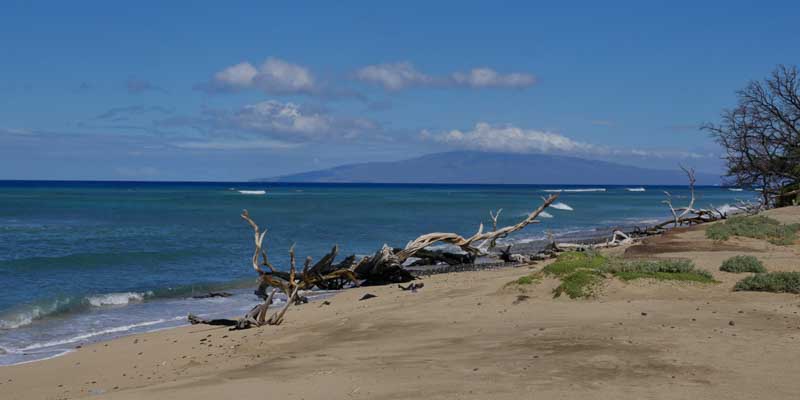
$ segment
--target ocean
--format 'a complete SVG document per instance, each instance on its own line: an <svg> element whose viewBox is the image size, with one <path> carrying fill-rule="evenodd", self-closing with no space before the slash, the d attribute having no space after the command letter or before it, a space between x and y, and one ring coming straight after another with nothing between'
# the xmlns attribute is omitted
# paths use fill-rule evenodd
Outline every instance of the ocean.
<svg viewBox="0 0 800 400"><path fill-rule="evenodd" d="M188 312L208 317L241 315L258 301L252 292L256 278L249 261L253 250L252 230L238 215L246 208L254 220L269 231L264 242L274 265L286 267L289 249L294 243L299 260L311 255L316 260L338 243L340 259L349 254L369 255L385 243L400 247L421 234L437 231L472 235L481 222L490 228L489 210L503 209L498 225L514 224L541 203L541 197L560 190L562 206L546 210L550 216L502 241L509 243L542 240L549 231L558 236L590 234L616 227L642 226L669 218L662 190L669 190L679 204L686 201L687 187L591 186L348 184L98 182L0 181L0 366L57 356L86 343L185 324ZM697 187L698 206L733 204L737 199L752 200L759 193L715 187ZM227 298L195 299L191 296L225 290L235 295Z"/></svg>

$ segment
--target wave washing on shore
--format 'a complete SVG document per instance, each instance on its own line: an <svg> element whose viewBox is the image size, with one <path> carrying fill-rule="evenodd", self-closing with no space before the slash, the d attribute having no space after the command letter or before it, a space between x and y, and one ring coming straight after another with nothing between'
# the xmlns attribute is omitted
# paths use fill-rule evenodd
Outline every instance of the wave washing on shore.
<svg viewBox="0 0 800 400"><path fill-rule="evenodd" d="M503 208L499 224L515 223L540 204L541 192L559 189L560 200L540 216L542 221L501 241L528 246L552 233L564 240L606 234L612 226L632 226L669 217L661 202L663 189L677 196L686 196L686 187L647 187L644 193L624 187L579 187L428 185L319 185L269 184L269 197L238 192L259 190L235 183L130 183L0 182L0 366L56 356L86 343L184 324L188 312L211 318L242 315L259 300L251 293L255 277L251 269L252 232L238 216L244 208L269 232L265 241L274 265L287 265L289 247L295 242L298 255L318 258L338 243L342 259L347 254L371 254L384 243L400 247L418 235L432 231L474 232L480 222L490 224L488 211ZM698 206L731 204L748 193L734 193L724 188L698 187ZM223 298L192 298L213 291L228 291L234 296Z"/></svg>

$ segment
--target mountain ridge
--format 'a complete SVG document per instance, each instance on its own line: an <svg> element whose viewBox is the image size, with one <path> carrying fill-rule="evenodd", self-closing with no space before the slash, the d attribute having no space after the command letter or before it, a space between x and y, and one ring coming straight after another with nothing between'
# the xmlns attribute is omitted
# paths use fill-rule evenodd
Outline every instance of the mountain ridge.
<svg viewBox="0 0 800 400"><path fill-rule="evenodd" d="M678 169L672 170L650 169L604 161L580 158L572 156L468 151L453 151L441 153L434 153L398 161L382 161L346 164L330 168L268 178L255 179L255 181L312 183L386 183L481 184L550 184L573 185L601 184L614 185L674 185L687 183L687 175ZM720 183L720 176L699 171L696 175L698 185L712 185Z"/></svg>

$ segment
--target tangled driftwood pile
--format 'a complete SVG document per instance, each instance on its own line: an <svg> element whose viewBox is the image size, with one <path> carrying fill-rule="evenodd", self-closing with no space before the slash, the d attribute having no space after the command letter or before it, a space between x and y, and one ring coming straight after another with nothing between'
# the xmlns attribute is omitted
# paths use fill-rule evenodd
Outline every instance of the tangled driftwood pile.
<svg viewBox="0 0 800 400"><path fill-rule="evenodd" d="M261 230L245 209L241 216L252 228L254 233L254 252L252 258L252 267L258 275L258 286L255 292L263 301L238 320L206 320L190 315L189 322L232 326L232 329L242 329L256 326L281 324L289 306L306 301L301 293L315 288L326 289L340 289L348 285L375 285L408 282L416 278L404 265L413 257L426 262L456 264L473 263L477 257L503 257L504 253L493 253L489 252L498 239L538 222L537 217L559 197L555 194L544 199L541 205L516 224L497 229L497 214L492 214L493 230L485 233L482 223L474 235L467 237L454 233L435 232L422 235L411 241L402 249L389 247L386 243L372 255L356 261L356 256L349 256L339 263L333 264L338 252L338 246L333 246L332 250L313 265L311 256L306 258L301 272L297 270L294 246L290 249L290 259L288 272L282 271L272 265L263 244L268 230ZM428 247L438 243L445 243L458 247L464 254L427 250ZM278 290L286 296L286 301L281 308L268 317L270 306Z"/></svg>

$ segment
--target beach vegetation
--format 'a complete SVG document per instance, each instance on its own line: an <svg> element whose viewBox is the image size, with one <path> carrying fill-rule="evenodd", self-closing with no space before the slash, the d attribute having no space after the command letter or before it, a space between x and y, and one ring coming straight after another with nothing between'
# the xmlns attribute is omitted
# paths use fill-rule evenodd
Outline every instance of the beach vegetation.
<svg viewBox="0 0 800 400"><path fill-rule="evenodd" d="M759 291L777 293L789 293L800 294L800 272L771 272L767 273L761 273L750 276L743 279L736 284L734 288L735 291Z"/></svg>
<svg viewBox="0 0 800 400"><path fill-rule="evenodd" d="M589 269L580 269L561 277L561 284L553 290L554 297L559 297L564 293L572 299L589 297L594 296L597 288L602 281L604 277L601 271Z"/></svg>
<svg viewBox="0 0 800 400"><path fill-rule="evenodd" d="M697 269L691 261L680 259L665 259L663 260L613 260L604 269L619 279L626 281L637 279L646 279L688 281L706 283L716 282L708 271Z"/></svg>
<svg viewBox="0 0 800 400"><path fill-rule="evenodd" d="M785 225L776 220L763 215L757 215L755 216L734 216L723 222L709 226L706 231L706 235L709 239L722 241L727 240L734 236L746 237L766 240L771 243L777 245L788 245L794 243L797 238L797 233L800 228L800 224Z"/></svg>
<svg viewBox="0 0 800 400"><path fill-rule="evenodd" d="M584 252L566 252L561 254L557 257L556 261L544 267L543 270L546 274L557 276L559 277L568 275L581 269L589 269L596 270L602 268L607 262L607 258L597 252L589 251Z"/></svg>
<svg viewBox="0 0 800 400"><path fill-rule="evenodd" d="M720 268L721 271L736 273L752 272L753 273L763 273L767 272L762 262L753 256L745 255L741 255L739 256L731 257L723 262Z"/></svg>
<svg viewBox="0 0 800 400"><path fill-rule="evenodd" d="M539 272L531 274L525 275L517 279L506 284L506 286L518 285L521 286L537 284L541 282L542 276L543 275Z"/></svg>
<svg viewBox="0 0 800 400"><path fill-rule="evenodd" d="M625 260L614 257L607 257L595 252L568 252L560 254L557 260L543 268L544 273L558 278L562 281L559 286L554 289L554 296L558 297L565 294L572 298L583 298L593 296L604 279L608 277L615 277L624 281L639 279L645 279L666 280L711 283L715 282L712 275L706 271L697 269L691 261L678 259L650 260Z"/></svg>

